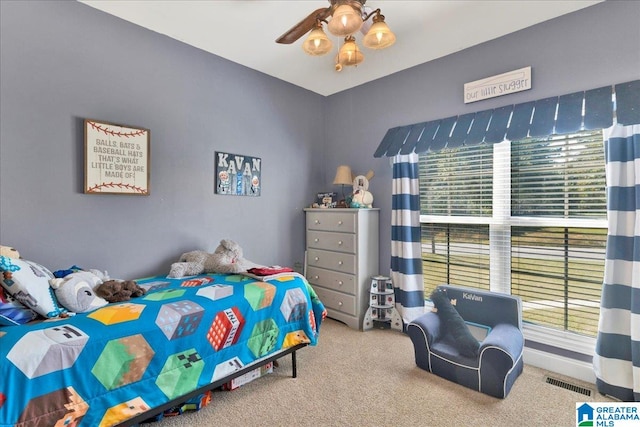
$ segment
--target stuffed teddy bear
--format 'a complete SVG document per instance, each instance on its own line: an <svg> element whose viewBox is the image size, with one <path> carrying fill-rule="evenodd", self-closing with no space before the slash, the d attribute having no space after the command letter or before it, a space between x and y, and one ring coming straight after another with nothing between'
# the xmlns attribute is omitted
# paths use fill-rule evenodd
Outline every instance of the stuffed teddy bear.
<svg viewBox="0 0 640 427"><path fill-rule="evenodd" d="M193 251L182 254L178 262L172 264L170 271L167 277L174 278L178 278L205 273L236 273L245 271L252 266L257 266L243 257L243 250L236 242L227 239L223 239L213 253L208 253L204 251L200 250Z"/></svg>
<svg viewBox="0 0 640 427"><path fill-rule="evenodd" d="M108 304L106 300L97 295L94 290L95 287L103 283L101 278L97 275L88 271L77 271L67 275L63 278L55 278L49 280L50 285L54 290L58 302L68 310L77 313L82 313L91 311Z"/></svg>
<svg viewBox="0 0 640 427"><path fill-rule="evenodd" d="M96 294L110 303L120 302L129 300L133 297L138 297L144 295L146 291L134 281L130 280L117 280L111 279L105 281L96 288Z"/></svg>

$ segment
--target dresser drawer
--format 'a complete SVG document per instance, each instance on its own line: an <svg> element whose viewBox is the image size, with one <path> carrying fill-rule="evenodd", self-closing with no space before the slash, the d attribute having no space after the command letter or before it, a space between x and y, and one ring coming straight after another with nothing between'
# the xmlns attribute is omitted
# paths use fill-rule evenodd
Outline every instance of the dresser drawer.
<svg viewBox="0 0 640 427"><path fill-rule="evenodd" d="M354 295L356 294L356 282L355 275L336 272L315 267L308 267L306 275L307 278L311 284L316 285L346 293Z"/></svg>
<svg viewBox="0 0 640 427"><path fill-rule="evenodd" d="M353 213L313 212L308 212L306 218L307 229L310 230L333 231L355 233L356 229L356 217Z"/></svg>
<svg viewBox="0 0 640 427"><path fill-rule="evenodd" d="M351 254L314 249L309 249L307 255L307 264L310 266L324 268L345 273L355 273L356 259L355 255Z"/></svg>
<svg viewBox="0 0 640 427"><path fill-rule="evenodd" d="M356 243L356 235L352 234L329 232L309 230L307 233L307 246L310 248L324 249L325 250L355 253Z"/></svg>
<svg viewBox="0 0 640 427"><path fill-rule="evenodd" d="M327 309L332 309L352 316L356 316L356 300L355 296L343 294L338 292L319 287L316 287L315 290L319 298L323 303Z"/></svg>

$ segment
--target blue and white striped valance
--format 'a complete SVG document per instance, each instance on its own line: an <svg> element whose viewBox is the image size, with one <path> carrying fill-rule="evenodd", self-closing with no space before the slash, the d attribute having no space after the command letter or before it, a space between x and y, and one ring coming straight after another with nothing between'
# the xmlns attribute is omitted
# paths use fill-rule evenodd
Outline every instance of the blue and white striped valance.
<svg viewBox="0 0 640 427"><path fill-rule="evenodd" d="M615 111L617 123L625 125L640 124L640 79L630 82L554 97L472 113L431 121L396 127L389 129L375 152L374 157L390 157L400 154L420 153L439 150L445 147L451 148L482 143L498 143L505 139L514 140L530 137L536 137L611 127ZM612 97L615 92L615 105Z"/></svg>

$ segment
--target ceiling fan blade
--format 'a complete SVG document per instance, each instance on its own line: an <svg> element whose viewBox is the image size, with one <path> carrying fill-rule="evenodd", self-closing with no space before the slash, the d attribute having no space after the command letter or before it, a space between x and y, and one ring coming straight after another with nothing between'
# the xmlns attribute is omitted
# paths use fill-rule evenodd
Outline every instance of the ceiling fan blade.
<svg viewBox="0 0 640 427"><path fill-rule="evenodd" d="M291 44L310 31L314 26L317 19L324 20L330 15L331 7L320 8L312 12L305 18L295 25L289 30L278 38L275 42L282 44Z"/></svg>

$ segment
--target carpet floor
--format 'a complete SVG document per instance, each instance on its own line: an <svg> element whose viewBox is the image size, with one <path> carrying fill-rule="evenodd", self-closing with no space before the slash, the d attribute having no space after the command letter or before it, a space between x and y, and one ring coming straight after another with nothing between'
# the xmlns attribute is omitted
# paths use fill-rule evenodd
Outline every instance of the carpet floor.
<svg viewBox="0 0 640 427"><path fill-rule="evenodd" d="M611 399L597 393L593 384L585 383L556 374L552 376L591 390L591 396L546 383L547 371L527 365L505 400L497 399L458 385L422 370L415 365L412 343L406 335L392 329L375 329L365 332L354 331L338 321L328 319L322 324L318 346L302 349L297 356L298 378L291 378L291 357L282 358L274 372L232 391L215 391L210 405L201 410L146 425L154 427L213 426L442 426L576 426L576 402L603 402Z"/></svg>

